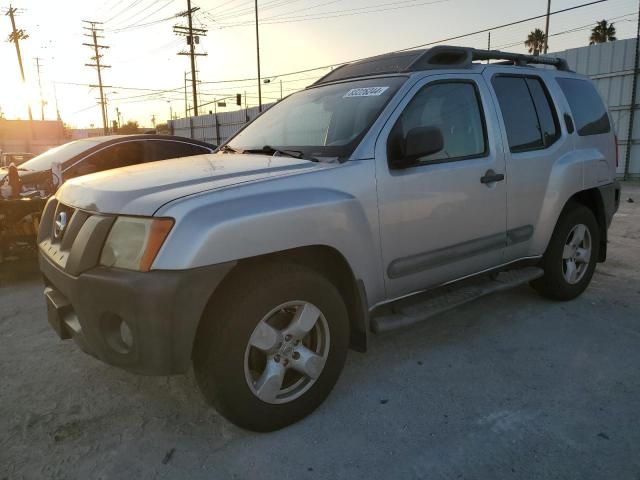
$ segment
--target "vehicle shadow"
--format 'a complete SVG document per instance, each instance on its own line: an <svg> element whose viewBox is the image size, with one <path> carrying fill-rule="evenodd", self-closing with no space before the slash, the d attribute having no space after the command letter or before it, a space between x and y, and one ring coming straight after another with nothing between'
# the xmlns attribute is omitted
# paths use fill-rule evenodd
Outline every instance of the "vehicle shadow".
<svg viewBox="0 0 640 480"><path fill-rule="evenodd" d="M19 257L11 258L0 263L0 288L10 286L37 281L41 278L36 255L32 251L27 254L23 254Z"/></svg>

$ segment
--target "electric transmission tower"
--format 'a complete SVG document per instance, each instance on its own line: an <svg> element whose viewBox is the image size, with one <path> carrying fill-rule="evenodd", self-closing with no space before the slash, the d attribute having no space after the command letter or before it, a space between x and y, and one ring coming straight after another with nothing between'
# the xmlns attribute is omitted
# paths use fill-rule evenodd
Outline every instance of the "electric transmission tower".
<svg viewBox="0 0 640 480"><path fill-rule="evenodd" d="M104 134L107 135L109 132L106 107L106 102L104 92L104 88L108 88L110 87L102 84L102 68L111 68L111 66L102 64L100 59L104 56L99 52L103 49L111 48L109 46L98 44L98 38L105 38L98 33L103 31L103 29L98 27L102 22L89 21L83 20L86 25L82 27L88 32L83 35L92 39L92 43L83 43L83 45L92 48L94 55L90 58L95 62L85 64L85 65L96 69L98 78L98 84L89 86L99 88L99 103L101 110Z"/></svg>

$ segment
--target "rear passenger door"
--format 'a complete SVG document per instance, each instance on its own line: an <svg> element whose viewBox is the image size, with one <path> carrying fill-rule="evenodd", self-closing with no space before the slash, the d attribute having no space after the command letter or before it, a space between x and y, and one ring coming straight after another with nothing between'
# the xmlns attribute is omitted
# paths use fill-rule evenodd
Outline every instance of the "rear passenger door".
<svg viewBox="0 0 640 480"><path fill-rule="evenodd" d="M391 298L440 284L499 265L503 260L506 213L505 165L496 114L485 82L479 74L432 75L416 84L394 112L383 129L376 144L376 170L381 239L387 294ZM411 130L423 127L436 127L442 132L444 147L440 152L420 158L415 165L401 169L394 168L395 159L404 150L398 143Z"/></svg>
<svg viewBox="0 0 640 480"><path fill-rule="evenodd" d="M535 242L535 236L540 223L549 215L543 211L545 198L550 195L556 195L551 177L555 165L573 151L573 141L561 126L556 105L563 102L560 96L553 97L543 78L544 72L540 74L515 74L513 69L504 72L488 69L485 73L488 82L492 87L502 126L505 136L504 141L507 154L506 170L507 174L507 243L505 254L505 262L542 254ZM547 82L554 80L550 75Z"/></svg>

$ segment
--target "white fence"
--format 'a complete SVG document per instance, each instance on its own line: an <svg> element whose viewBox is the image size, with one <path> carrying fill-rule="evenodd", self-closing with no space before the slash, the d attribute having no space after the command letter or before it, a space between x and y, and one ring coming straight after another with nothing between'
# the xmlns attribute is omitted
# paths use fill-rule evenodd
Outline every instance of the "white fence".
<svg viewBox="0 0 640 480"><path fill-rule="evenodd" d="M640 92L637 96L635 105L632 105L632 89L634 74L639 75L634 70L636 39L632 38L613 42L567 50L548 54L566 59L571 69L592 78L609 109L618 139L619 159L618 176L624 173L627 148L631 148L628 173L633 177L640 177L640 116L638 100ZM630 143L628 139L630 113L635 108L635 117Z"/></svg>
<svg viewBox="0 0 640 480"><path fill-rule="evenodd" d="M168 121L168 126L172 134L204 141L212 144L219 145L223 143L245 125L245 124L260 114L257 106L251 108L228 112L206 115L202 115L174 120ZM272 104L264 104L263 111L274 105Z"/></svg>

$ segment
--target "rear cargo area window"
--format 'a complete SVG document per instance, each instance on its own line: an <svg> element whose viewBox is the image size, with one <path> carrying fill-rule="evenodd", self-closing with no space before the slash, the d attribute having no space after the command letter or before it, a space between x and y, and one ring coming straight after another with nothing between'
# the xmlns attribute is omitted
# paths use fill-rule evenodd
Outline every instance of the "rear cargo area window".
<svg viewBox="0 0 640 480"><path fill-rule="evenodd" d="M540 79L536 78L515 76L495 76L492 81L503 117L509 145L511 152L519 152L546 148L555 142L559 136L559 126L556 114L545 88Z"/></svg>
<svg viewBox="0 0 640 480"><path fill-rule="evenodd" d="M558 78L557 80L569 104L577 131L580 136L596 135L610 132L610 123L608 115L602 99L593 85L586 80L565 78Z"/></svg>

